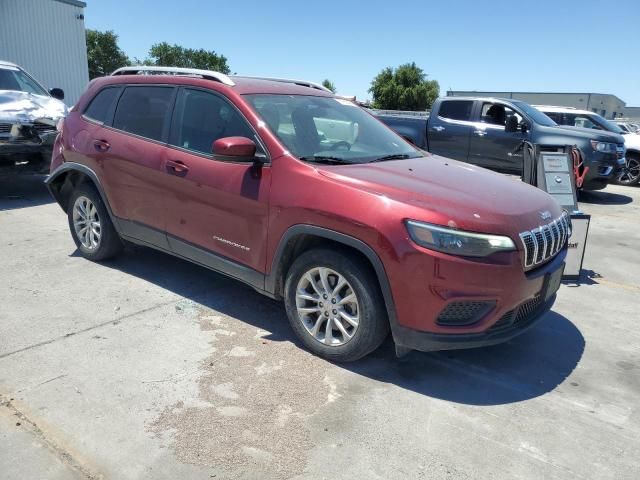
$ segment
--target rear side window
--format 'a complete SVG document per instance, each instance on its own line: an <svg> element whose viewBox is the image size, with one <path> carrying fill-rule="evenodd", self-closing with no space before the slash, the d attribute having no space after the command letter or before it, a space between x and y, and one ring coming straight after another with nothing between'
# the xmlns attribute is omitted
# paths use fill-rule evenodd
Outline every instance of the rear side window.
<svg viewBox="0 0 640 480"><path fill-rule="evenodd" d="M468 121L471 119L471 113L473 105L473 101L463 100L449 100L441 102L439 116L448 119Z"/></svg>
<svg viewBox="0 0 640 480"><path fill-rule="evenodd" d="M107 88L100 91L93 99L86 109L84 113L85 116L100 123L105 123L113 103L118 95L120 88Z"/></svg>
<svg viewBox="0 0 640 480"><path fill-rule="evenodd" d="M168 124L174 91L174 87L152 86L136 87L126 87L118 103L113 122L114 128L155 140L162 141L164 132L168 128Z"/></svg>

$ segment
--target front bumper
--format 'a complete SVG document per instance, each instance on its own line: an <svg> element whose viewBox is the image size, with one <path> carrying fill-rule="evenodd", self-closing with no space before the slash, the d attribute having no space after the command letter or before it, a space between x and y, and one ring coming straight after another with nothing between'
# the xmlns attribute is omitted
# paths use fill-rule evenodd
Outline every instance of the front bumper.
<svg viewBox="0 0 640 480"><path fill-rule="evenodd" d="M563 268L567 250L565 246L550 262L527 273L522 271L519 255L513 254L510 262L506 261L502 264L485 264L474 262L467 262L463 259L449 258L450 265L443 265L443 259L436 259L435 276L429 279L425 268L423 278L414 280L411 287L404 283L403 288L411 288L415 297L410 305L399 305L396 299L397 319L391 321L393 337L397 347L414 350L429 351L472 348L502 343L522 333L532 326L550 310L556 298L554 287L549 285L552 274ZM494 308L471 325L445 326L438 323L438 316L452 302L482 300L493 302ZM428 256L423 254L425 262L429 262ZM419 285L415 280L426 282Z"/></svg>
<svg viewBox="0 0 640 480"><path fill-rule="evenodd" d="M597 152L592 152L589 158L585 158L585 166L589 166L589 170L585 176L583 186L583 190L598 190L604 188L609 182L613 180L624 166L624 158L618 158L616 155Z"/></svg>
<svg viewBox="0 0 640 480"><path fill-rule="evenodd" d="M11 141L0 139L0 174L5 173L47 173L49 169L56 132L52 133L33 140L21 138L17 140Z"/></svg>

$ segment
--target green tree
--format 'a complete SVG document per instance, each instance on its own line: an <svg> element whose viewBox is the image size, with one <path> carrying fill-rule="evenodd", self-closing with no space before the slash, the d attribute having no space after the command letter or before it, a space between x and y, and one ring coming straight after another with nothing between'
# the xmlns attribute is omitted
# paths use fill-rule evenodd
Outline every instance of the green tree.
<svg viewBox="0 0 640 480"><path fill-rule="evenodd" d="M212 70L227 74L230 72L226 57L213 51L209 51L202 49L192 49L183 47L175 44L171 45L165 42L163 42L152 45L149 54L151 58L139 63L147 65L149 64L154 65L193 68Z"/></svg>
<svg viewBox="0 0 640 480"><path fill-rule="evenodd" d="M107 31L103 32L95 30L86 29L86 39L88 66L90 80L102 76L108 75L118 68L128 65L130 61L123 51L119 48L117 43L118 37L113 31Z"/></svg>
<svg viewBox="0 0 640 480"><path fill-rule="evenodd" d="M381 71L372 82L369 91L372 95L374 108L418 111L429 109L439 94L439 83L435 80L428 80L422 69L416 66L415 62L401 65L395 69L388 67Z"/></svg>
<svg viewBox="0 0 640 480"><path fill-rule="evenodd" d="M322 81L322 85L331 91L331 92L336 93L336 88L334 84L328 79L326 79Z"/></svg>

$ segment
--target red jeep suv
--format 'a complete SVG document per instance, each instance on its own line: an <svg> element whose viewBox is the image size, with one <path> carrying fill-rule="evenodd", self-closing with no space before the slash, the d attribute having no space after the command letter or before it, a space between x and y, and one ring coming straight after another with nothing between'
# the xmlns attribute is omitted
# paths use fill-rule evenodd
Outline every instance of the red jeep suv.
<svg viewBox="0 0 640 480"><path fill-rule="evenodd" d="M118 254L126 241L167 252L242 281L262 293L284 301L291 327L310 351L335 361L356 360L377 348L391 330L398 355L413 349L425 351L482 346L502 342L522 332L551 307L560 284L570 229L569 217L547 193L502 175L416 149L360 107L311 82L232 76L209 71L159 67L126 67L93 82L59 128L47 186L68 216L69 229L81 254L91 260L103 260Z"/></svg>

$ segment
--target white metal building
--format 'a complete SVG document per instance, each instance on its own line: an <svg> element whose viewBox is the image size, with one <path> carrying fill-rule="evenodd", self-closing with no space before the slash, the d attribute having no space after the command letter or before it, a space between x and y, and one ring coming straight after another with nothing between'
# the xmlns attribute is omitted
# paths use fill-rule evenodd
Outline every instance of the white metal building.
<svg viewBox="0 0 640 480"><path fill-rule="evenodd" d="M85 3L77 0L0 0L0 58L20 65L47 88L59 87L65 91L65 103L70 106L76 102L86 87L89 80L88 71L84 19Z"/></svg>

